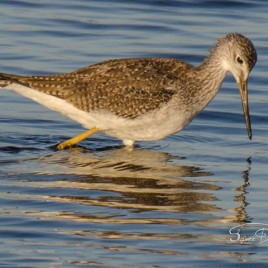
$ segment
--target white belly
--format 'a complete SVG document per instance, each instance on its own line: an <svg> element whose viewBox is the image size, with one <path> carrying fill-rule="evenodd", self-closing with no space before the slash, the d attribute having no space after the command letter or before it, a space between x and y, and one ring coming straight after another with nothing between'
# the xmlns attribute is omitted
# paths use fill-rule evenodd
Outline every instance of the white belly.
<svg viewBox="0 0 268 268"><path fill-rule="evenodd" d="M100 126L108 135L116 137L122 140L131 140L135 141L138 140L142 141L149 140L158 140L175 133L180 130L190 122L183 117L183 116L173 111L165 111L161 110L155 111L139 117L135 119L128 119L120 118L110 113L104 112L100 112L91 114L95 121L100 123Z"/></svg>
<svg viewBox="0 0 268 268"><path fill-rule="evenodd" d="M137 140L156 140L161 139L180 130L188 124L191 119L191 115L182 113L171 106L162 108L156 111L151 112L133 119L129 119L121 118L109 112L105 111L92 112L90 113L80 110L64 100L38 91L15 83L8 86L6 89L12 90L43 105L43 106L61 113L84 126L85 128L89 129L93 127L97 127L109 135L113 136L130 143Z"/></svg>

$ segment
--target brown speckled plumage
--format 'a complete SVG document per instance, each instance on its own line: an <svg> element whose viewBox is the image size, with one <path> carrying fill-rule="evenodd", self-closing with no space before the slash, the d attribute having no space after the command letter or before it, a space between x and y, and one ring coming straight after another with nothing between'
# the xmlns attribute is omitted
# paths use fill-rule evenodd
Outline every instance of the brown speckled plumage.
<svg viewBox="0 0 268 268"><path fill-rule="evenodd" d="M21 76L4 74L0 74L0 77L5 78L6 83L16 82L56 97L64 99L80 109L88 112L101 109L109 111L119 116L129 118L134 118L151 110L157 109L160 106L168 102L177 91L176 85L183 75L188 69L193 68L189 64L172 59L155 58L149 59L132 59L112 60L86 67L70 73L46 76Z"/></svg>
<svg viewBox="0 0 268 268"><path fill-rule="evenodd" d="M198 113L204 109L217 93L225 76L228 71L232 72L239 86L242 100L242 104L249 136L251 139L251 131L248 106L247 79L257 60L256 50L249 39L240 34L231 33L218 40L214 48L210 51L209 55L199 66L195 67L185 62L179 60L163 58L119 59L107 61L80 69L70 73L45 76L22 76L6 74L0 74L0 87L5 87L13 83L20 84L63 100L81 110L87 112L90 116L87 120L93 120L98 127L110 134L125 140L133 140L138 139L142 140L159 139L178 131L187 125ZM102 111L107 112L105 118L95 114ZM53 109L60 111L62 110L54 105ZM73 118L75 117L64 111L63 113ZM129 120L118 122L117 118ZM151 129L147 129L144 124L148 124ZM114 122L118 125L113 127ZM110 119L114 121L109 124ZM41 104L42 99L38 99ZM84 124L85 120L80 120ZM31 97L28 93L27 97Z"/></svg>

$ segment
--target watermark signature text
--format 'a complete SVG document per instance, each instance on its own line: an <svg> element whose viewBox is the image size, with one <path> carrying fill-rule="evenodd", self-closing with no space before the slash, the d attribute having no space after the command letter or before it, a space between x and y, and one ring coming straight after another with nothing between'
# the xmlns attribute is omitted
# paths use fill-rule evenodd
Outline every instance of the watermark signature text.
<svg viewBox="0 0 268 268"><path fill-rule="evenodd" d="M258 223L244 223L246 224L241 224L234 227L229 230L229 232L231 236L230 241L233 243L238 243L242 244L246 243L263 244L267 242L268 242L268 224Z"/></svg>

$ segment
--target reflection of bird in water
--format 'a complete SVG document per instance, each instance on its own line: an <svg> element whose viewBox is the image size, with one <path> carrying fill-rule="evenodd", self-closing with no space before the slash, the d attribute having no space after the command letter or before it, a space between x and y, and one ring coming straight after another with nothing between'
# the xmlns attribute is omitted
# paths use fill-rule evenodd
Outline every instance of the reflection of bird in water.
<svg viewBox="0 0 268 268"><path fill-rule="evenodd" d="M97 154L89 152L85 152L77 148L73 150L71 154L54 153L48 156L40 157L35 162L35 170L39 162L41 168L40 172L51 175L58 174L75 176L74 180L50 182L52 187L79 189L86 191L91 190L105 192L105 199L101 193L101 197L97 200L90 196L79 196L75 197L64 196L64 199L90 204L112 207L119 207L137 210L149 210L172 211L176 212L181 211L213 211L218 209L214 206L215 197L207 192L220 190L220 188L212 183L204 182L198 177L210 177L212 174L194 166L183 165L181 157L174 157L166 153L157 152L141 149L130 151L123 148L100 152ZM212 203L205 203L209 201Z"/></svg>
<svg viewBox="0 0 268 268"><path fill-rule="evenodd" d="M147 179L159 180L177 177L176 179L183 177L190 177L209 176L213 174L204 171L197 167L185 165L182 164L183 158L177 156L173 156L167 153L141 149L130 151L123 147L123 148L103 150L103 149L97 153L78 148L73 149L71 154L64 154L58 153L38 158L41 163L49 164L50 168L49 172L53 170L53 163L55 166L54 173L58 174L61 173L65 174L69 173L79 175L92 175L102 177L114 178Z"/></svg>
<svg viewBox="0 0 268 268"><path fill-rule="evenodd" d="M173 59L159 58L130 59L112 60L93 65L70 73L45 76L23 76L4 74L0 74L0 86L9 88L73 119L80 123L89 130L59 145L59 150L74 144L99 131L103 131L108 134L123 140L126 145L132 145L137 140L157 140L172 134L184 128L198 113L204 109L217 93L228 70L233 74L239 86L249 139L252 135L249 115L248 102L247 80L250 72L256 63L257 57L255 49L250 40L240 34L232 33L220 39L207 57L200 66L196 67L182 61Z"/></svg>
<svg viewBox="0 0 268 268"><path fill-rule="evenodd" d="M245 212L246 203L246 193L244 188L233 189L233 193L229 193L234 201L234 208L225 208L226 203L224 197L226 193L222 183L230 184L230 180L224 182L219 178L197 166L189 165L188 160L165 153L139 149L130 151L125 148L96 151L92 151L75 148L72 153L64 152L58 152L20 161L21 165L19 170L19 174L27 173L23 178L24 183L35 192L35 195L26 195L25 199L38 197L47 201L72 204L75 209L77 204L83 204L82 212L73 211L59 212L56 216L81 221L107 223L111 222L130 223L142 223L146 222L164 224L184 224L188 225L191 221L195 222L196 218L191 216L189 220L185 220L184 213L201 213L205 216L197 224L212 222L242 222L248 218ZM160 219L156 217L150 218L122 217L123 209L140 212L145 211L151 211L179 213L184 214ZM92 207L104 208L108 208L107 214L96 215ZM14 165L9 165L10 170L14 175ZM119 216L117 211L112 209L120 209ZM117 216L113 218L114 212ZM49 217L53 216L48 213Z"/></svg>

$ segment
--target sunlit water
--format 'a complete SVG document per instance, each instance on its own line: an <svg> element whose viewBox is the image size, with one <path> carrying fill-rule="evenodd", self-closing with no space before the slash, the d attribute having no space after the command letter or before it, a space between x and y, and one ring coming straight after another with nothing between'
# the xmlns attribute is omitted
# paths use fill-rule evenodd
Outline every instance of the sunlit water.
<svg viewBox="0 0 268 268"><path fill-rule="evenodd" d="M219 37L229 32L235 31L247 35L254 43L258 53L258 61L249 79L250 108L254 140L248 141L237 86L231 75L227 77L219 94L206 110L183 131L160 141L139 143L133 151L125 149L118 140L99 134L93 136L75 148L63 151L55 151L56 144L83 131L81 126L14 93L0 90L0 266L5 267L206 267L213 265L221 267L263 267L268 262L265 226L256 228L242 227L244 239L229 233L230 228L246 223L257 223L268 224L267 208L268 138L267 94L268 34L268 4L264 1L116 1L100 0L90 1L40 1L0 1L0 71L22 74L47 74L71 71L84 66L112 58L137 57L168 57L181 58L195 65L199 64ZM262 242L260 233L254 234L257 229L262 229ZM254 237L255 241L246 240Z"/></svg>

